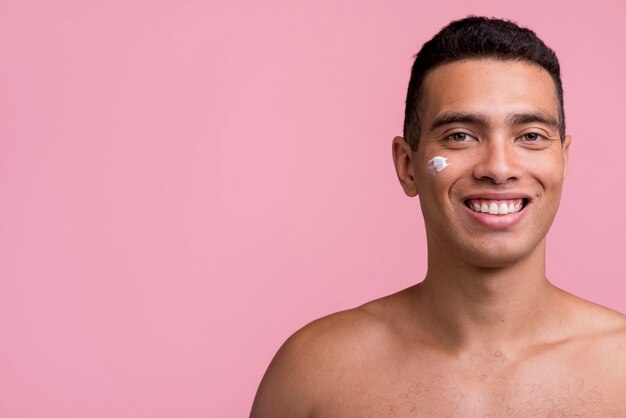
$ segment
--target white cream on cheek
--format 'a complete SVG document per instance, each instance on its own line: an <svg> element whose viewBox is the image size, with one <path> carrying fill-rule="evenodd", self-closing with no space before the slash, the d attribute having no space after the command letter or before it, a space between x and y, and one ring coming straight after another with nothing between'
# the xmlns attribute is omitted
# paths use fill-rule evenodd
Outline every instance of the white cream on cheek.
<svg viewBox="0 0 626 418"><path fill-rule="evenodd" d="M439 172L446 168L449 164L446 158L439 156L435 156L435 157L428 161L427 167L431 174L434 175L434 174Z"/></svg>

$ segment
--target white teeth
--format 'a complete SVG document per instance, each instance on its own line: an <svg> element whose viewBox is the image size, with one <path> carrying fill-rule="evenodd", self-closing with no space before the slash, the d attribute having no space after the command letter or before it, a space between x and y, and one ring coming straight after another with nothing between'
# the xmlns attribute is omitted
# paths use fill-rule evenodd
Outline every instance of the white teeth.
<svg viewBox="0 0 626 418"><path fill-rule="evenodd" d="M500 201L502 203L496 203L499 201L493 201L478 199L474 199L467 204L473 211L477 212L488 213L492 215L506 215L512 213L519 212L523 206L523 202L520 198L519 203L510 202L508 203Z"/></svg>

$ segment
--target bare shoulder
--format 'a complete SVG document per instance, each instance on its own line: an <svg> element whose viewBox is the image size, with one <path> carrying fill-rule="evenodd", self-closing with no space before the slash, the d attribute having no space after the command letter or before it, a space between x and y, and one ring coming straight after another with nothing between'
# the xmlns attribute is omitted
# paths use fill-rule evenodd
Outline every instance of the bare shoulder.
<svg viewBox="0 0 626 418"><path fill-rule="evenodd" d="M327 401L340 386L345 391L345 384L359 379L354 373L360 371L368 374L374 361L385 361L376 354L388 352L393 346L393 328L388 321L383 308L393 310L399 294L395 294L371 302L356 308L340 312L315 320L294 333L279 349L262 380L252 408L252 417L278 416L312 416L315 406Z"/></svg>
<svg viewBox="0 0 626 418"><path fill-rule="evenodd" d="M600 389L609 404L613 404L622 411L626 411L626 401L623 397L623 388L626 383L626 315L602 305L568 294L572 302L572 323L576 324L576 331L573 335L572 342L573 346L577 347L576 354L573 359L578 370L584 370L594 384Z"/></svg>
<svg viewBox="0 0 626 418"><path fill-rule="evenodd" d="M604 369L607 380L617 384L616 378L626 384L626 316L612 309L590 302L587 309L581 311L579 321L584 331L582 338L589 360L596 364L597 369Z"/></svg>
<svg viewBox="0 0 626 418"><path fill-rule="evenodd" d="M565 296L569 301L571 315L573 322L577 324L579 335L584 335L593 336L593 338L607 338L626 342L626 316L620 312L594 302L579 297L565 291L561 290Z"/></svg>

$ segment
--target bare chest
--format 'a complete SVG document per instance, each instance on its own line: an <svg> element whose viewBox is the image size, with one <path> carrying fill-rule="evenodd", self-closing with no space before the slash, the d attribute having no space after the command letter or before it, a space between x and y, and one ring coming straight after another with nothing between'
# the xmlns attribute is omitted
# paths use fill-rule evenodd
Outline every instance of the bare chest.
<svg viewBox="0 0 626 418"><path fill-rule="evenodd" d="M524 367L501 370L486 368L477 370L433 364L429 366L400 368L377 369L372 373L356 373L333 391L325 407L318 410L319 416L346 417L350 416L371 417L536 417L601 417L626 416L626 390L623 381L619 381L610 371L560 362L538 362Z"/></svg>

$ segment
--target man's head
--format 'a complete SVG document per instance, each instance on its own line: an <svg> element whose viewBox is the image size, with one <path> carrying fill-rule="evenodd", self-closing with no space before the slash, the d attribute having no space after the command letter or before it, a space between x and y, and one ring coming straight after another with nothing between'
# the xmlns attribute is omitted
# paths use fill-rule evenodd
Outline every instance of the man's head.
<svg viewBox="0 0 626 418"><path fill-rule="evenodd" d="M563 101L563 93L559 63L555 53L531 30L519 27L515 23L500 19L473 16L451 22L424 45L415 57L410 78L406 102L404 128L404 137L414 151L418 146L422 128L421 123L421 115L423 95L423 84L428 73L434 69L444 64L462 60L487 58L499 60L526 61L538 65L548 72L554 82L558 101L559 121L559 133L562 142L565 136L565 121Z"/></svg>
<svg viewBox="0 0 626 418"><path fill-rule="evenodd" d="M406 194L419 197L427 234L429 254L440 256L439 262L450 263L456 260L485 267L507 266L533 254L539 256L544 250L545 237L558 210L563 182L567 171L568 152L571 138L564 130L558 63L554 54L529 31L512 26L521 34L517 38L504 30L483 29L493 24L511 27L510 23L470 17L460 23L454 22L423 47L414 65L407 106L409 116L408 139L395 137L392 148L394 163L401 184ZM502 47L494 38L505 38L507 47ZM448 29L455 36L442 36ZM524 53L527 58L520 59L518 53ZM460 48L467 42L472 48ZM460 39L464 33L469 39ZM494 32L487 37L484 32Z"/></svg>

